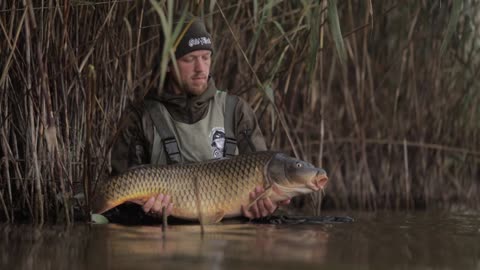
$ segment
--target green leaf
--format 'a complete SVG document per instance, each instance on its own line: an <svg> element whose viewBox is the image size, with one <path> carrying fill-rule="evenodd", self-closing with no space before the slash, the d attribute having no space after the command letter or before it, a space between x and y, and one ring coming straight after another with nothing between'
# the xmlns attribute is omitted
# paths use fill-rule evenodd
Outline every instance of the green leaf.
<svg viewBox="0 0 480 270"><path fill-rule="evenodd" d="M281 33L282 35L285 39L291 48L295 48L294 47L288 37L286 32L284 30L280 23L276 21L273 21L274 24Z"/></svg>
<svg viewBox="0 0 480 270"><path fill-rule="evenodd" d="M273 132L274 128L276 120L276 116L277 110L274 109L275 99L274 92L270 84L265 84L267 85L264 85L265 96L269 99L272 105L272 110L273 110L271 114L271 124L272 130Z"/></svg>
<svg viewBox="0 0 480 270"><path fill-rule="evenodd" d="M282 66L283 60L287 51L289 47L289 45L285 46L283 51L276 63L270 74L270 76L266 84L266 93L268 97L269 93L268 91L271 91L271 97L269 97L272 102L273 102L273 91L270 86L272 83L280 67Z"/></svg>
<svg viewBox="0 0 480 270"><path fill-rule="evenodd" d="M268 84L264 86L265 92L266 95L273 105L274 103L275 105L274 100L274 95L272 87Z"/></svg>
<svg viewBox="0 0 480 270"><path fill-rule="evenodd" d="M337 8L337 1L335 0L328 0L328 18L330 30L333 36L334 41L337 52L341 63L345 64L347 56L346 55L346 51L340 26L338 13Z"/></svg>
<svg viewBox="0 0 480 270"><path fill-rule="evenodd" d="M104 216L100 214L92 214L91 217L91 222L95 224L108 224L109 222L109 220Z"/></svg>
<svg viewBox="0 0 480 270"><path fill-rule="evenodd" d="M462 12L462 0L453 0L452 13L449 19L448 25L447 27L447 31L441 46L440 53L440 55L444 53L452 36L459 21L461 10Z"/></svg>
<svg viewBox="0 0 480 270"><path fill-rule="evenodd" d="M152 6L158 15L160 19L162 31L164 35L164 45L160 57L160 81L158 87L162 87L166 79L167 67L170 59L174 59L174 44L181 31L183 30L183 24L187 14L187 8L185 7L182 12L180 18L175 27L174 28L173 16L173 6L174 4L172 0L167 0L167 13L165 13L161 4L156 0L149 0ZM173 65L176 70L176 63L177 62L173 61Z"/></svg>
<svg viewBox="0 0 480 270"><path fill-rule="evenodd" d="M312 77L316 75L313 74L317 62L317 58L318 50L321 44L320 37L321 18L322 10L320 5L314 6L309 6L306 18L307 23L309 27L309 48L308 59L306 60L308 77L311 80Z"/></svg>

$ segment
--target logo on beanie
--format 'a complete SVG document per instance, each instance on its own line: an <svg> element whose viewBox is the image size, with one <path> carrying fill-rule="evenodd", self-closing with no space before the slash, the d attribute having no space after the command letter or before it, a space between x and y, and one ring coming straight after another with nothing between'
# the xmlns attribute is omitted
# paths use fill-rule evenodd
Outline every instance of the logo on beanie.
<svg viewBox="0 0 480 270"><path fill-rule="evenodd" d="M210 45L211 43L211 42L210 38L206 37L201 37L199 38L191 38L188 43L189 47L191 47L201 45Z"/></svg>

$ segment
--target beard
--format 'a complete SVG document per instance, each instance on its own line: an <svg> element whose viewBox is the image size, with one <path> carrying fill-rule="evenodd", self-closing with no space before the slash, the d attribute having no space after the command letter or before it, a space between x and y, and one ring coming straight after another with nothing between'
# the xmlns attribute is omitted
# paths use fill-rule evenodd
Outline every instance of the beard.
<svg viewBox="0 0 480 270"><path fill-rule="evenodd" d="M200 95L204 93L207 89L208 85L206 82L199 85L191 86L189 86L185 87L184 90L187 94L194 95Z"/></svg>
<svg viewBox="0 0 480 270"><path fill-rule="evenodd" d="M203 81L203 80L199 82L195 82L193 79L185 81L178 81L175 77L173 80L174 83L176 88L182 93L189 95L197 96L202 94L207 90L208 86L208 82L209 80L207 75L207 79Z"/></svg>

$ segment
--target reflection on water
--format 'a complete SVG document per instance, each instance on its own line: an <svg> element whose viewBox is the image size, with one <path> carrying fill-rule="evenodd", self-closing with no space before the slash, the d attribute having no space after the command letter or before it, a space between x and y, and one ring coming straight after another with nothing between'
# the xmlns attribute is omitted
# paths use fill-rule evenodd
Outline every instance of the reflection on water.
<svg viewBox="0 0 480 270"><path fill-rule="evenodd" d="M475 269L480 270L480 214L445 214L416 212L412 213L348 213L357 220L347 224L279 225L229 224L206 226L205 235L201 235L199 225L170 226L166 232L162 232L161 227L128 227L117 225L77 225L69 228L59 227L42 227L0 225L0 269L161 269L165 268L186 269L245 269L273 267L277 269L316 269L320 266L337 269Z"/></svg>

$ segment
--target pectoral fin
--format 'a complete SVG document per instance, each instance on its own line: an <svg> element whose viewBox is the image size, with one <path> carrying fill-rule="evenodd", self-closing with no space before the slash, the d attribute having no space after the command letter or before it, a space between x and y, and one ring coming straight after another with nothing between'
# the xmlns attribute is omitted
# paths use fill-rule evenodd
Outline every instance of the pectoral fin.
<svg viewBox="0 0 480 270"><path fill-rule="evenodd" d="M225 215L225 212L222 210L219 211L209 215L202 215L202 219L200 222L203 224L212 224L217 223L221 221Z"/></svg>

